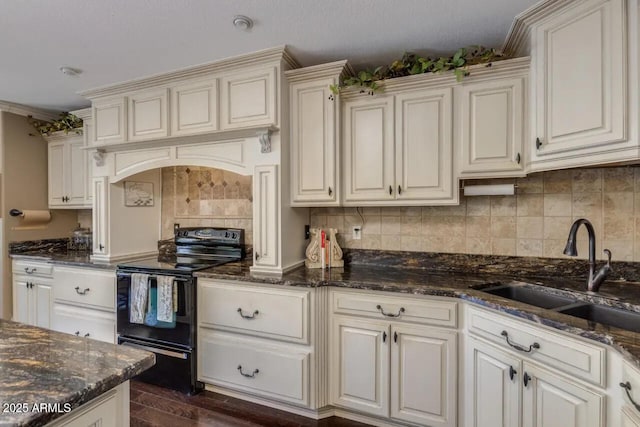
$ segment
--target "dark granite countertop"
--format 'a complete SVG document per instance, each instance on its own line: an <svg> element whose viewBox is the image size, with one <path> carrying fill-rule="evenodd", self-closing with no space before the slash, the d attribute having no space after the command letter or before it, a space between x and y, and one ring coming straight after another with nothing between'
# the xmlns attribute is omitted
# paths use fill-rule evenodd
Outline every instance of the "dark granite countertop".
<svg viewBox="0 0 640 427"><path fill-rule="evenodd" d="M250 262L246 261L225 265L194 273L198 277L288 286L309 287L330 286L344 288L393 292L405 294L438 296L458 298L465 301L557 329L611 346L622 354L625 359L640 367L640 334L574 317L483 292L479 289L482 285L514 282L542 286L549 292L567 295L586 302L593 302L640 312L640 283L618 280L606 280L598 294L586 293L586 274L584 279L561 274L551 277L526 277L521 274L501 274L478 272L473 266L464 271L458 269L447 271L401 266L387 266L360 264L352 264L343 268L334 268L329 271L312 270L301 267L279 276L260 275L249 273ZM504 268L505 273L514 273L508 268Z"/></svg>
<svg viewBox="0 0 640 427"><path fill-rule="evenodd" d="M155 359L153 353L74 336L10 321L0 320L0 401L3 405L13 403L18 404L27 403L29 407L42 403L63 405L68 402L73 409L104 393L154 365ZM41 426L62 415L64 413L48 412L34 412L18 413L14 411L0 411L0 426Z"/></svg>
<svg viewBox="0 0 640 427"><path fill-rule="evenodd" d="M67 251L69 252L45 252L36 250L36 251L17 253L11 253L10 257L14 259L24 259L36 261L40 261L63 265L103 269L112 270L116 270L116 264L112 263L96 261L91 260L90 255L86 253Z"/></svg>

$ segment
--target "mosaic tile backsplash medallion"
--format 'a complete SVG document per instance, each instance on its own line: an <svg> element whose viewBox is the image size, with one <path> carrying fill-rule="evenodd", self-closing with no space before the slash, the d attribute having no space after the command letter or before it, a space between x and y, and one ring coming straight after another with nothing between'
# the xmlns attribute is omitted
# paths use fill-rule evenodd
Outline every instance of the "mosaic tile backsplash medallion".
<svg viewBox="0 0 640 427"><path fill-rule="evenodd" d="M216 169L190 166L179 166L162 168L162 239L173 238L173 223L178 223L183 227L207 226L220 227L233 227L245 229L245 243L252 244L252 177Z"/></svg>
<svg viewBox="0 0 640 427"><path fill-rule="evenodd" d="M515 179L483 180L480 184L517 183L516 196L495 196L461 197L460 206L440 207L331 208L315 208L311 210L311 227L333 227L339 230L339 243L346 248L526 256L561 258L571 224L575 219L583 217L591 221L596 231L597 257L603 259L602 248L609 248L613 253L613 261L640 261L640 167L614 167L555 171L532 174L525 178ZM588 240L586 230L582 226L578 236L578 250L580 259L588 256ZM351 226L363 224L362 240L351 240Z"/></svg>

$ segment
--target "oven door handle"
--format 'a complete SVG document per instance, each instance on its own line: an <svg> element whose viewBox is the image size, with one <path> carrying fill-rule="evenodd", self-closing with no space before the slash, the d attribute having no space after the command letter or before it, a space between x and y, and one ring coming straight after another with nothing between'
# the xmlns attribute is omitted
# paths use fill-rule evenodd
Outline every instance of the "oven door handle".
<svg viewBox="0 0 640 427"><path fill-rule="evenodd" d="M165 355L167 356L186 360L189 356L185 353L182 353L173 351L156 348L149 346L142 345L125 341L119 345L122 345L148 351L159 354Z"/></svg>

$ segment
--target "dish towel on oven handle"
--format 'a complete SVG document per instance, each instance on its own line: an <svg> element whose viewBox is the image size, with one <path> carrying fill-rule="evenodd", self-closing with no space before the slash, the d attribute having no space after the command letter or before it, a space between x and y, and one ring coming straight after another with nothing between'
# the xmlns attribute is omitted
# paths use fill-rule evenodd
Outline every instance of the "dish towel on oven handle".
<svg viewBox="0 0 640 427"><path fill-rule="evenodd" d="M175 300L178 299L174 297L175 289L175 278L172 276L159 276L157 278L157 320L164 322L171 322L174 320L175 304Z"/></svg>
<svg viewBox="0 0 640 427"><path fill-rule="evenodd" d="M143 324L148 301L149 279L149 275L141 273L131 273L130 299L129 322L134 323Z"/></svg>

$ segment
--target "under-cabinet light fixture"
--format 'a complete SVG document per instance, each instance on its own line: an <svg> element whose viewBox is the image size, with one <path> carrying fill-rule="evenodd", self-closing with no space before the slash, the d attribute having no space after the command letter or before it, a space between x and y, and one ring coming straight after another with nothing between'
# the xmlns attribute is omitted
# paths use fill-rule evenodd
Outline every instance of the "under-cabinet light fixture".
<svg viewBox="0 0 640 427"><path fill-rule="evenodd" d="M515 184L496 184L492 185L465 185L463 188L463 192L464 196L477 196L500 195L514 195L516 186Z"/></svg>

